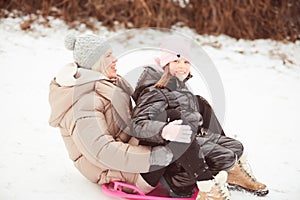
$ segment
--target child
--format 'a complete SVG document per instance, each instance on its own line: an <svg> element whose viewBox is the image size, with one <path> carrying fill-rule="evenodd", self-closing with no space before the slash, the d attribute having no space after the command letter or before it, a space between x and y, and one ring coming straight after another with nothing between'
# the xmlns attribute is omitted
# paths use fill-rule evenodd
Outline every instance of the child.
<svg viewBox="0 0 300 200"><path fill-rule="evenodd" d="M173 164L157 171L142 174L143 177L155 177L155 174L164 173L164 177L173 192L180 196L191 193L192 187L196 183L200 191L198 195L199 200L209 197L216 200L226 200L230 199L230 194L227 188L227 171L229 175L228 180L229 183L253 192L259 195L266 195L268 191L265 185L257 182L245 167L245 160L243 155L243 146L239 141L225 136L223 130L221 134L213 132L203 126L203 120L208 116L201 116L199 103L204 100L192 94L184 83L191 77L190 70L191 63L186 59L182 58L180 54L173 54L168 52L162 55L159 62L163 70L150 67L146 67L143 73L140 77L133 95L136 105L132 115L133 121L134 136L139 138L141 144L153 146L164 145L170 148L176 159ZM181 139L187 125L192 130L191 141L186 148L182 148L182 143ZM197 166L196 162L200 167L200 171L190 166ZM153 185L157 184L157 178Z"/></svg>

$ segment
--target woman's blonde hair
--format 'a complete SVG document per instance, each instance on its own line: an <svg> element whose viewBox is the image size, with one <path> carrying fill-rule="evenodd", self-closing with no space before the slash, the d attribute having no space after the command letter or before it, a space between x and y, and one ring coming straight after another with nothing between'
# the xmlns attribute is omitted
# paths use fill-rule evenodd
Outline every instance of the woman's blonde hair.
<svg viewBox="0 0 300 200"><path fill-rule="evenodd" d="M101 55L99 59L97 61L92 67L91 69L95 71L97 71L103 74L105 73L106 65L105 67L104 58L105 60L105 55L103 55L105 54Z"/></svg>
<svg viewBox="0 0 300 200"><path fill-rule="evenodd" d="M163 75L162 76L158 82L154 85L157 88L165 88L167 84L172 76L170 73L169 64L165 66Z"/></svg>

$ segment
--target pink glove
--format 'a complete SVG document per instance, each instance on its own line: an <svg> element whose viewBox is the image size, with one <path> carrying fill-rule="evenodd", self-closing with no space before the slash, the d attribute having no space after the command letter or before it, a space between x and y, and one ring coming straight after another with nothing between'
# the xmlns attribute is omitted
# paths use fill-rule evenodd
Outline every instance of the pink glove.
<svg viewBox="0 0 300 200"><path fill-rule="evenodd" d="M182 120L174 120L165 126L162 131L162 134L161 134L163 138L170 141L174 141L184 143L189 143L191 142L191 138L192 132L191 127L188 125L182 125Z"/></svg>

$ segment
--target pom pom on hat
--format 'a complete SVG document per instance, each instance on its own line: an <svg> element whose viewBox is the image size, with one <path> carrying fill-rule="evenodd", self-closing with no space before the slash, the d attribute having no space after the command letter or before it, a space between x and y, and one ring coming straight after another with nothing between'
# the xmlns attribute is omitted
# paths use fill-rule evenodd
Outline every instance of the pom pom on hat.
<svg viewBox="0 0 300 200"><path fill-rule="evenodd" d="M76 35L75 33L72 33L68 34L65 38L64 44L67 49L70 50L74 50L76 39Z"/></svg>
<svg viewBox="0 0 300 200"><path fill-rule="evenodd" d="M73 33L69 33L65 38L65 42L64 40L65 47L69 50L73 50L73 57L75 62L78 66L83 68L90 69L97 63L102 55L111 48L109 44L105 40L94 34L85 34L77 36Z"/></svg>

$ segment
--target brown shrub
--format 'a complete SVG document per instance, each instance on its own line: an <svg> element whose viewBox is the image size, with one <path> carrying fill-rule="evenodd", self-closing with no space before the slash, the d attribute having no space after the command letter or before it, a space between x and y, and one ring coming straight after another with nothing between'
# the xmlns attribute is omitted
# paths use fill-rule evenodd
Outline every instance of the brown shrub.
<svg viewBox="0 0 300 200"><path fill-rule="evenodd" d="M128 28L154 27L169 28L178 22L180 22L194 29L200 34L211 34L215 35L224 34L237 38L253 39L264 38L269 38L277 40L285 40L294 41L300 38L300 0L288 0L284 1L278 0L224 0L220 1L214 0L191 0L183 6L179 4L179 0L110 0L38 0L0 0L0 6L1 10L0 17L6 17L4 10L19 10L24 15L33 13L43 17L52 16L61 18L72 27L76 27L76 22L84 23L89 27L93 29L93 24L88 20L91 16L102 22L103 25L109 28L115 28L116 21ZM23 25L26 27L30 26L31 20Z"/></svg>

